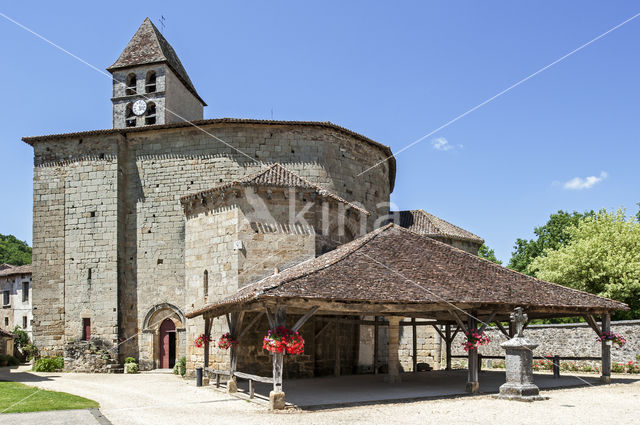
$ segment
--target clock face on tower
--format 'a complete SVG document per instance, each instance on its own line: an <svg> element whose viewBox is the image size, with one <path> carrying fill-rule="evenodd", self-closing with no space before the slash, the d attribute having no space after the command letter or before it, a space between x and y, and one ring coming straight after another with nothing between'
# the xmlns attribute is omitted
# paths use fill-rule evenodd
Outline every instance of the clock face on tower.
<svg viewBox="0 0 640 425"><path fill-rule="evenodd" d="M133 104L132 109L133 113L138 116L142 115L145 113L147 106L145 101L143 100L138 100Z"/></svg>

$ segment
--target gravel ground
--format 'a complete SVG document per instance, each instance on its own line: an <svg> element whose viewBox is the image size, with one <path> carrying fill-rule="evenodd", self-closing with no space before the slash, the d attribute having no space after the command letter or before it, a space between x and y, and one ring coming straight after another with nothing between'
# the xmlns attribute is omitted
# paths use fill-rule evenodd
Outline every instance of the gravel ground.
<svg viewBox="0 0 640 425"><path fill-rule="evenodd" d="M318 411L300 411L293 409L276 413L268 412L264 406L235 398L209 388L196 388L193 383L169 374L112 375L84 374L37 374L28 372L25 368L10 371L2 367L0 379L12 380L47 389L72 393L98 401L102 412L114 425L137 424L180 424L191 425L217 423L262 424L335 424L339 423L362 424L464 423L469 424L495 424L504 423L527 424L586 424L606 422L620 424L639 424L637 408L640 404L640 378L629 383L549 391L544 392L551 400L531 403L511 402L483 396L401 403L369 405ZM30 419L22 424L43 422Z"/></svg>

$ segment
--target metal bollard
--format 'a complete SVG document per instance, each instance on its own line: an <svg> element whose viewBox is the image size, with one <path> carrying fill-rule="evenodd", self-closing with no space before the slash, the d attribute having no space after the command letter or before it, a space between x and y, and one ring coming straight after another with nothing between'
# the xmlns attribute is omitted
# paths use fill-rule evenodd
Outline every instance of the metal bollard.
<svg viewBox="0 0 640 425"><path fill-rule="evenodd" d="M201 367L197 367L196 370L196 385L197 387L201 387L203 382L203 368Z"/></svg>
<svg viewBox="0 0 640 425"><path fill-rule="evenodd" d="M554 379L559 379L560 377L560 356L556 355L553 358L553 371Z"/></svg>

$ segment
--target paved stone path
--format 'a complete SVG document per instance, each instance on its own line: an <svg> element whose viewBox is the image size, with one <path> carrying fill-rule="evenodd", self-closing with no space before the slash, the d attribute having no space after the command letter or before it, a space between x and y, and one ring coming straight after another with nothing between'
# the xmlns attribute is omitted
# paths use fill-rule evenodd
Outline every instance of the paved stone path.
<svg viewBox="0 0 640 425"><path fill-rule="evenodd" d="M99 422L89 409L81 409L79 410L69 410L25 413L4 414L0 415L0 422L3 425L24 425L35 424L58 425L76 424L93 425L107 425L109 422L103 423Z"/></svg>
<svg viewBox="0 0 640 425"><path fill-rule="evenodd" d="M102 414L115 425L160 424L192 425L218 423L266 424L334 424L338 423L361 424L404 424L445 423L486 424L503 423L538 424L581 424L600 423L637 424L637 407L640 403L640 377L627 375L614 377L626 379L615 385L578 388L542 392L552 398L547 401L528 403L495 400L488 396L467 397L402 403L365 405L346 408L315 411L301 411L292 409L272 414L262 405L234 398L210 388L196 388L192 382L168 374L111 375L97 374L33 374L22 368L10 372L3 367L0 371L0 379L18 381L48 389L72 393L98 401ZM0 415L0 423L33 424L93 424L97 422L88 410L9 415Z"/></svg>

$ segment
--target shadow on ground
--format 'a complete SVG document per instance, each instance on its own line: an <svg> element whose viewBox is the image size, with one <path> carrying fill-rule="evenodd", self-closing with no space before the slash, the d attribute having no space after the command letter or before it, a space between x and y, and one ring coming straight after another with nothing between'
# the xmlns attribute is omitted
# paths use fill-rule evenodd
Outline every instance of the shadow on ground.
<svg viewBox="0 0 640 425"><path fill-rule="evenodd" d="M46 374L37 374L29 370L28 366L22 365L23 366L0 367L0 381L10 381L28 384L29 383L34 383L46 381L50 381L55 378L61 375L50 373Z"/></svg>
<svg viewBox="0 0 640 425"><path fill-rule="evenodd" d="M284 380L283 385L287 403L305 410L316 410L357 405L408 402L432 399L443 399L470 395L465 392L467 370L454 370L452 371L435 371L403 374L401 384L391 384L384 382L385 375L359 375ZM550 374L534 374L535 382L542 391L590 386L601 386L599 376L566 375L556 379ZM482 395L498 393L500 387L505 381L505 371L481 371L480 376L480 390ZM256 402L266 402L272 388L271 384L255 383ZM247 397L249 384L247 380L238 380L239 397ZM637 382L637 379L616 377L611 382L621 384Z"/></svg>

